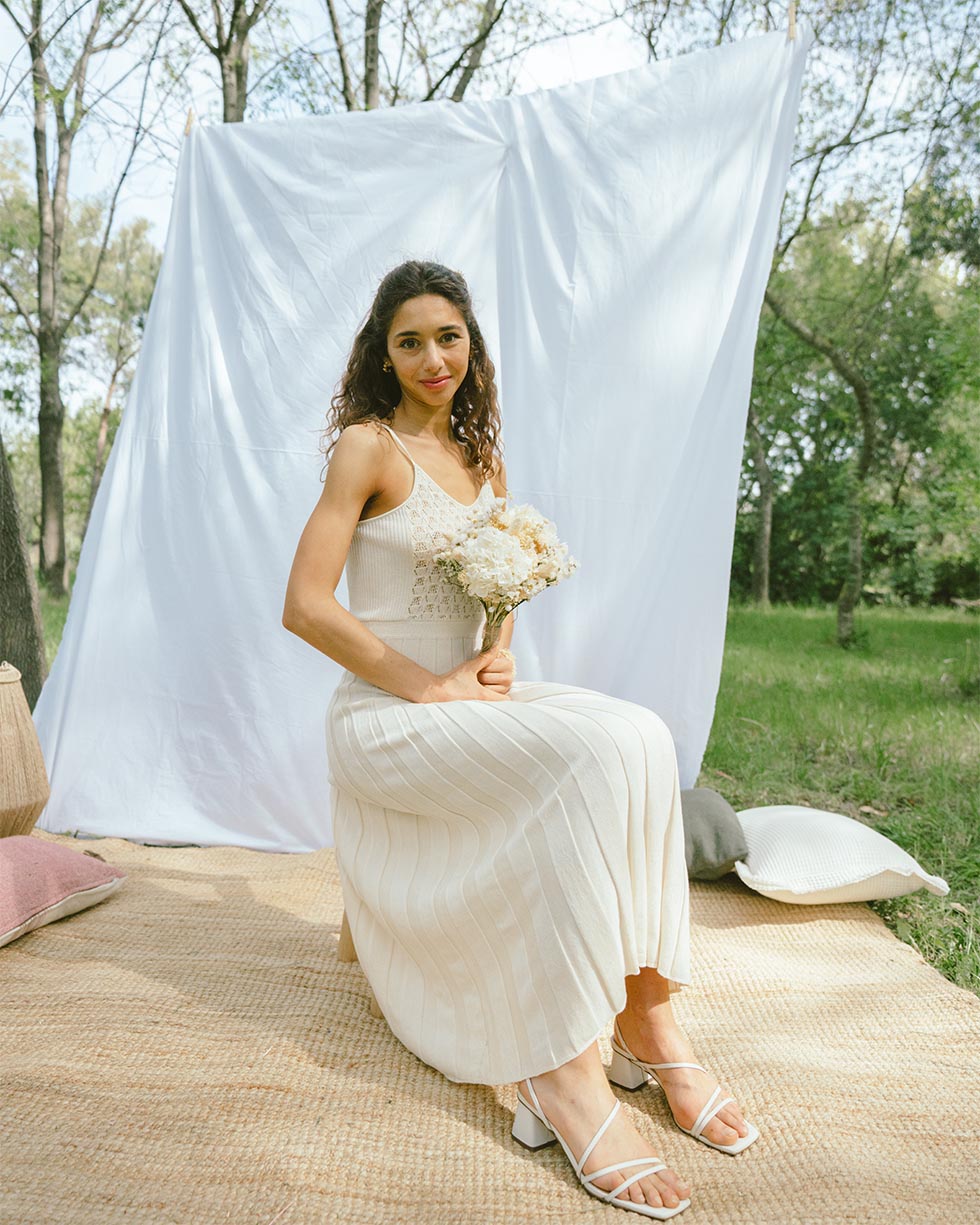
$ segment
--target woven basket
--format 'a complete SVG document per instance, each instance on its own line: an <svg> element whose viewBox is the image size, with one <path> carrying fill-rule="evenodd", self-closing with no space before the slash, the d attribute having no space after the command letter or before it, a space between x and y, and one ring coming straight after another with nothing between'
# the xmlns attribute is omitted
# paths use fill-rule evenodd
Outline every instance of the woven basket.
<svg viewBox="0 0 980 1225"><path fill-rule="evenodd" d="M40 745L29 706L21 684L21 671L4 659L0 664L0 837L29 834L50 796L50 786Z"/></svg>

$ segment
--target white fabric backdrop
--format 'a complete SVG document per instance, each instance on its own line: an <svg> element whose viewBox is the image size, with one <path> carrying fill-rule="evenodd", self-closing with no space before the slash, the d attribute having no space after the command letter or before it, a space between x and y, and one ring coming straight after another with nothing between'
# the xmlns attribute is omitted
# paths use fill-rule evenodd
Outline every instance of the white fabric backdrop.
<svg viewBox="0 0 980 1225"><path fill-rule="evenodd" d="M323 714L342 669L280 626L285 585L298 536L321 490L318 436L352 339L383 273L406 257L434 258L464 272L498 373L511 500L532 502L555 522L581 569L519 610L513 643L521 679L557 679L649 705L665 719L676 739L683 786L693 786L711 724L722 654L736 495L755 338L787 174L810 29L801 23L795 42L781 32L558 88L488 101L423 103L375 112L192 129L181 156L164 258L133 386L94 507L60 649L34 713L52 787L39 827L163 843L232 844L281 852L332 846Z"/></svg>

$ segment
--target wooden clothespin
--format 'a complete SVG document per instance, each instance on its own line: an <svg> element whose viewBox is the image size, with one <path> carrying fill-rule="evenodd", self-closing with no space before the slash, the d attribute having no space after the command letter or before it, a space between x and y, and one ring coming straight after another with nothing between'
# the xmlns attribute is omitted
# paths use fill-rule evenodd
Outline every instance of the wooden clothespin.
<svg viewBox="0 0 980 1225"><path fill-rule="evenodd" d="M796 5L794 0L789 0L788 9L788 40L795 40L796 36Z"/></svg>
<svg viewBox="0 0 980 1225"><path fill-rule="evenodd" d="M194 116L193 108L189 108L188 111L184 131L184 137L188 136L192 127Z"/></svg>

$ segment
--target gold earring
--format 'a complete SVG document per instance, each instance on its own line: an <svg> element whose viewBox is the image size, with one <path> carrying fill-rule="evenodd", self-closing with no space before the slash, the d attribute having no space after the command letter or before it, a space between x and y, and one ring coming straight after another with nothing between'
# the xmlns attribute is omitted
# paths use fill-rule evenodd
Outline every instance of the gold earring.
<svg viewBox="0 0 980 1225"><path fill-rule="evenodd" d="M382 366L383 371L388 371L392 369L392 366L390 360L386 358Z"/></svg>

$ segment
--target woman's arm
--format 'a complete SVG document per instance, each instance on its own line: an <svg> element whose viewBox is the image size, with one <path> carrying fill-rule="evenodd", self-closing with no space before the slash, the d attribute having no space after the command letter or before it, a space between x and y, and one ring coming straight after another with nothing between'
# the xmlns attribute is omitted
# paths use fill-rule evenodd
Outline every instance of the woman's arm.
<svg viewBox="0 0 980 1225"><path fill-rule="evenodd" d="M514 626L514 611L508 614L501 627L500 640L500 645L505 648L509 648L512 637Z"/></svg>
<svg viewBox="0 0 980 1225"><path fill-rule="evenodd" d="M320 497L300 537L286 588L282 625L351 672L397 696L416 702L437 701L442 679L387 644L338 602L334 594L344 567L355 528L367 499L378 491L378 476L386 452L370 424L347 426L336 443Z"/></svg>
<svg viewBox="0 0 980 1225"><path fill-rule="evenodd" d="M438 701L440 678L383 641L331 596L323 598L321 602L301 610L295 606L288 607L283 614L283 626L355 674L397 696L416 702Z"/></svg>

